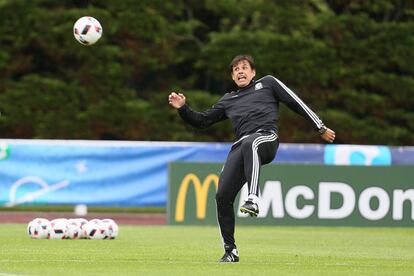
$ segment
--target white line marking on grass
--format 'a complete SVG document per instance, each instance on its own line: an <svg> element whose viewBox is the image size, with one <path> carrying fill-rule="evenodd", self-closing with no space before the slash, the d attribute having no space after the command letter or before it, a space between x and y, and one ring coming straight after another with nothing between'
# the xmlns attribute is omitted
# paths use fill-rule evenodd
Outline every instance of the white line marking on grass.
<svg viewBox="0 0 414 276"><path fill-rule="evenodd" d="M0 260L0 263L10 262L11 263L34 262L39 263L60 263L64 262L81 263L108 263L112 262L117 263L129 263L146 264L150 263L155 264L190 264L204 264L208 263L213 264L220 264L215 261L199 261L177 260L170 260L172 259L164 260L156 260L158 259L150 260L131 259L127 259L105 260L92 260L78 259L56 260L50 260L30 259L8 260L2 259L4 260ZM365 264L343 263L326 263L319 266L325 266L329 267L336 266L341 266L364 267L378 267L374 264ZM249 264L262 264L260 265L274 264L292 266L304 265L302 263L288 262L243 262ZM20 274L5 274L0 272L0 276L23 276Z"/></svg>
<svg viewBox="0 0 414 276"><path fill-rule="evenodd" d="M0 263L29 263L33 262L38 263L66 263L70 262L75 263L129 263L146 264L150 263L155 264L189 264L187 263L196 264L204 264L209 263L213 264L219 262L213 261L206 262L204 261L198 261L176 260L143 260L137 259L121 260L117 259L108 261L108 260L80 260L71 259L73 260L50 260L30 259L22 259L18 260L0 260ZM259 264L261 263L256 263Z"/></svg>
<svg viewBox="0 0 414 276"><path fill-rule="evenodd" d="M23 276L23 274L16 274L4 273L0 272L0 276Z"/></svg>
<svg viewBox="0 0 414 276"><path fill-rule="evenodd" d="M378 265L370 264L361 264L345 263L336 263L334 264L328 264L326 265L335 266L350 266L365 267L375 267Z"/></svg>

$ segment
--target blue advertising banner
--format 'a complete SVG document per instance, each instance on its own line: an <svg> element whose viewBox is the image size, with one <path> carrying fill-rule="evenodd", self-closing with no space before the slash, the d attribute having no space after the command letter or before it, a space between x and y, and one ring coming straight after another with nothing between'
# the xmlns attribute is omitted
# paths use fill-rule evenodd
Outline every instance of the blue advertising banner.
<svg viewBox="0 0 414 276"><path fill-rule="evenodd" d="M146 206L165 207L167 203L168 175L168 164L176 161L201 162L224 162L232 144L226 143L148 142L52 140L20 140L0 139L0 206L13 206L24 204L68 205L81 204L107 206L130 206L141 207ZM335 165L371 165L414 164L414 151L412 147L392 148L381 146L371 146L300 144L281 144L274 163L324 164Z"/></svg>
<svg viewBox="0 0 414 276"><path fill-rule="evenodd" d="M0 204L6 206L13 206L26 203L35 204L77 204L119 206L165 206L167 195L167 164L173 160L195 161L200 159L223 160L227 152L227 145L211 144L207 146L202 143L148 143L72 141L34 141L30 142L14 141L2 141L0 148Z"/></svg>

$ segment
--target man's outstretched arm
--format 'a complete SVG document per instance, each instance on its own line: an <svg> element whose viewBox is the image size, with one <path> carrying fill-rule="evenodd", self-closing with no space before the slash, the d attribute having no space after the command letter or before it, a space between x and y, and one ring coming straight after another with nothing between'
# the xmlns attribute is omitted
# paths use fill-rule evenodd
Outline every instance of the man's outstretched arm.
<svg viewBox="0 0 414 276"><path fill-rule="evenodd" d="M198 112L191 109L186 103L186 97L181 93L171 92L168 99L170 105L178 110L179 114L183 120L194 127L199 128L205 128L219 121L223 120L227 118L225 114L224 109L219 107L221 105L217 104L203 112Z"/></svg>

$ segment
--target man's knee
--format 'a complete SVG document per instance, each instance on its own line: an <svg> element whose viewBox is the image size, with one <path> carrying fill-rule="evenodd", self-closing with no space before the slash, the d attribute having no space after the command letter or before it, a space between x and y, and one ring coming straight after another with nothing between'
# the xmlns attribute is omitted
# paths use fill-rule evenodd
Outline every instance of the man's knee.
<svg viewBox="0 0 414 276"><path fill-rule="evenodd" d="M222 193L218 192L216 194L216 199L217 205L218 207L222 207L227 206L232 204L231 200Z"/></svg>
<svg viewBox="0 0 414 276"><path fill-rule="evenodd" d="M221 205L224 201L225 200L222 194L218 192L217 192L215 197L217 204L217 205Z"/></svg>

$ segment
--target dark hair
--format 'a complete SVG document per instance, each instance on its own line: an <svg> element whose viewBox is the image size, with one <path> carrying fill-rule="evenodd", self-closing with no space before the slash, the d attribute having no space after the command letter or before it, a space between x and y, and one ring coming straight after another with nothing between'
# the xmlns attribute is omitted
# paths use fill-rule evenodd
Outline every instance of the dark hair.
<svg viewBox="0 0 414 276"><path fill-rule="evenodd" d="M253 57L249 55L236 55L238 56L234 57L230 64L230 72L234 71L233 70L233 67L237 65L240 61L246 60L250 65L251 68L254 69L255 69L255 66Z"/></svg>

